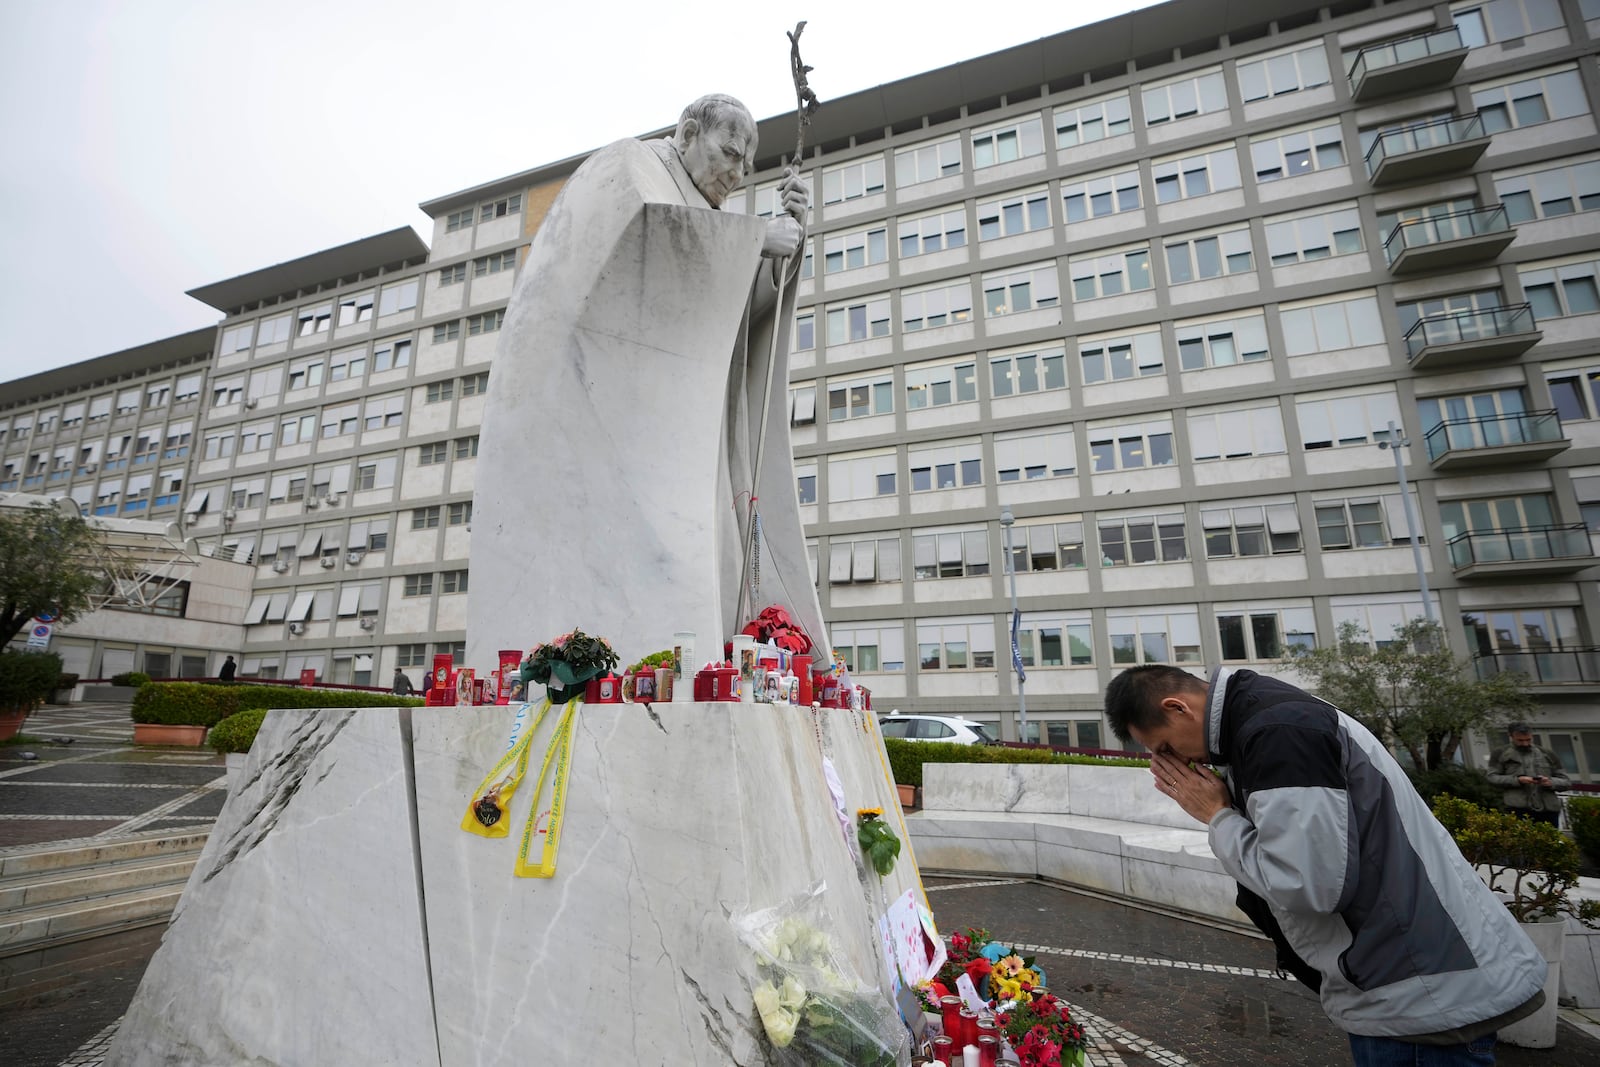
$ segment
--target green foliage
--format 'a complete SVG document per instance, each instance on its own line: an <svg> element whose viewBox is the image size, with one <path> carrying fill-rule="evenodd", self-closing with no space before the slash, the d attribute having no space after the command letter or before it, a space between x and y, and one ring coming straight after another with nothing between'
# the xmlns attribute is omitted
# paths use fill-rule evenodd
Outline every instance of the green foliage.
<svg viewBox="0 0 1600 1067"><path fill-rule="evenodd" d="M1033 749L1011 748L1005 746L913 741L894 738L884 738L895 783L920 787L923 783L923 764L928 763L1031 763L1082 764L1106 766L1148 766L1148 761L1141 759L1107 759L1090 756L1059 754L1043 748Z"/></svg>
<svg viewBox="0 0 1600 1067"><path fill-rule="evenodd" d="M111 676L110 681L111 685L121 687L138 688L151 681L150 676L142 672L124 672Z"/></svg>
<svg viewBox="0 0 1600 1067"><path fill-rule="evenodd" d="M0 650L0 711L29 710L50 696L61 673L61 657L53 653Z"/></svg>
<svg viewBox="0 0 1600 1067"><path fill-rule="evenodd" d="M142 686L133 702L131 714L135 723L215 726L223 719L238 712L253 709L421 706L419 699L386 694L259 685L162 682Z"/></svg>
<svg viewBox="0 0 1600 1067"><path fill-rule="evenodd" d="M267 712L265 708L255 708L235 713L225 717L209 730L206 739L208 744L219 753L240 753L249 752Z"/></svg>
<svg viewBox="0 0 1600 1067"><path fill-rule="evenodd" d="M63 508L39 502L28 507L0 507L0 646L19 635L33 617L50 612L61 623L71 622L91 606L91 596L100 589L106 578L102 569L93 562L98 536L83 518Z"/></svg>
<svg viewBox="0 0 1600 1067"><path fill-rule="evenodd" d="M563 664L566 677L557 677L557 681L568 685L615 668L619 661L618 655L604 639L587 634L576 628L571 632L557 637L554 641L541 644L532 650L527 661L531 679L538 684L548 684L558 664Z"/></svg>
<svg viewBox="0 0 1600 1067"><path fill-rule="evenodd" d="M1590 927L1600 926L1600 902L1571 900L1567 894L1579 884L1579 848L1550 824L1507 812L1487 811L1457 797L1439 796L1433 801L1432 811L1458 844L1464 857L1484 874L1490 889L1509 898L1505 903L1519 922L1529 922L1569 913Z"/></svg>
<svg viewBox="0 0 1600 1067"><path fill-rule="evenodd" d="M902 845L897 836L882 818L881 809L863 809L858 814L858 842L867 861L882 879L893 870Z"/></svg>
<svg viewBox="0 0 1600 1067"><path fill-rule="evenodd" d="M1570 796L1566 802L1567 811L1575 841L1590 864L1600 867L1600 797L1586 796Z"/></svg>
<svg viewBox="0 0 1600 1067"><path fill-rule="evenodd" d="M1450 762L1433 770L1408 769L1407 774L1420 796L1430 804L1439 795L1454 796L1468 801L1479 807L1491 810L1503 810L1503 789L1491 783L1483 772Z"/></svg>
<svg viewBox="0 0 1600 1067"><path fill-rule="evenodd" d="M1469 659L1459 661L1451 654L1443 628L1420 617L1400 627L1387 647L1375 648L1361 627L1349 622L1340 625L1333 646L1290 649L1288 663L1309 680L1316 694L1363 723L1382 742L1406 748L1416 766L1435 769L1449 763L1469 730L1527 714L1536 704L1525 688L1526 677L1508 672L1481 679L1472 671Z"/></svg>
<svg viewBox="0 0 1600 1067"><path fill-rule="evenodd" d="M76 686L80 680L80 676L76 673L64 672L59 675L55 685L55 690L70 690Z"/></svg>

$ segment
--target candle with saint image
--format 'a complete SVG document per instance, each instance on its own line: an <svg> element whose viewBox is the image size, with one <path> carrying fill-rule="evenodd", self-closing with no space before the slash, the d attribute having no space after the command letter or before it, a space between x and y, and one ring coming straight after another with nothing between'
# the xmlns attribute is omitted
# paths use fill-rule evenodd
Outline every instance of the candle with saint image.
<svg viewBox="0 0 1600 1067"><path fill-rule="evenodd" d="M732 639L732 663L739 673L741 702L754 703L759 683L756 677L756 658L754 637L744 634L737 634Z"/></svg>

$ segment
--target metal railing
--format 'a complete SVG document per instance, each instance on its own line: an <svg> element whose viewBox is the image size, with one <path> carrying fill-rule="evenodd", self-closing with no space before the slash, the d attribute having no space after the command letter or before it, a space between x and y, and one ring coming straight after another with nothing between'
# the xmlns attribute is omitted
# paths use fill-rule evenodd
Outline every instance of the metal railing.
<svg viewBox="0 0 1600 1067"><path fill-rule="evenodd" d="M1504 206L1497 204L1487 207L1403 221L1397 223L1385 239L1384 245L1388 263L1392 264L1408 249L1426 247L1488 234L1509 232L1511 228Z"/></svg>
<svg viewBox="0 0 1600 1067"><path fill-rule="evenodd" d="M1560 441L1563 437L1559 417L1555 409L1540 411L1513 413L1466 419L1446 419L1425 432L1425 442L1429 461L1436 460L1448 452Z"/></svg>
<svg viewBox="0 0 1600 1067"><path fill-rule="evenodd" d="M1478 678L1484 680L1506 673L1519 673L1525 675L1532 684L1600 684L1600 649L1591 648L1486 653L1473 657L1473 666Z"/></svg>
<svg viewBox="0 0 1600 1067"><path fill-rule="evenodd" d="M1568 525L1551 525L1484 531L1467 531L1449 540L1447 544L1453 568L1459 569L1476 564L1485 564L1577 559L1593 556L1587 525L1580 522Z"/></svg>
<svg viewBox="0 0 1600 1067"><path fill-rule="evenodd" d="M1388 158L1469 141L1485 137L1485 130L1481 116L1478 111L1466 116L1454 116L1406 127L1380 134L1366 153L1365 158L1369 176L1375 175L1380 165Z"/></svg>
<svg viewBox="0 0 1600 1067"><path fill-rule="evenodd" d="M1441 314L1421 319L1404 335L1408 358L1414 360L1426 347L1461 343L1534 332L1535 321L1530 304L1524 303Z"/></svg>
<svg viewBox="0 0 1600 1067"><path fill-rule="evenodd" d="M1453 25L1447 28L1431 30L1363 48L1358 53L1349 70L1349 79L1353 88L1358 88L1365 76L1372 71L1465 48L1458 26Z"/></svg>

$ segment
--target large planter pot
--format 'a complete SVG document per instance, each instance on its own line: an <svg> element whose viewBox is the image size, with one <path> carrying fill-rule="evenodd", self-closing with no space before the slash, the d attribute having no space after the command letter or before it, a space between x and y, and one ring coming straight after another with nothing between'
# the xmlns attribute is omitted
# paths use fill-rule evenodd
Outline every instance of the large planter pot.
<svg viewBox="0 0 1600 1067"><path fill-rule="evenodd" d="M205 726L150 724L135 723L134 728L134 744L198 747L203 744L207 730Z"/></svg>
<svg viewBox="0 0 1600 1067"><path fill-rule="evenodd" d="M1544 989L1545 1003L1538 1012L1499 1031L1499 1040L1508 1044L1528 1048L1549 1048L1555 1045L1558 1020L1558 995L1560 987L1560 973L1566 930L1566 921L1564 915L1542 921L1520 924L1548 964L1549 968Z"/></svg>
<svg viewBox="0 0 1600 1067"><path fill-rule="evenodd" d="M22 710L0 711L0 741L11 739L19 734L27 712Z"/></svg>
<svg viewBox="0 0 1600 1067"><path fill-rule="evenodd" d="M911 785L897 783L896 788L902 809L907 809L917 807L919 802L919 787Z"/></svg>

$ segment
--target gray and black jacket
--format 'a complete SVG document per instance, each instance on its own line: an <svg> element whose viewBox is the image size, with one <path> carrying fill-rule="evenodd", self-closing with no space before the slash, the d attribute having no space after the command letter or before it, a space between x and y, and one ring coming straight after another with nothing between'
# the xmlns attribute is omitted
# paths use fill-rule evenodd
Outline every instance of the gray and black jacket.
<svg viewBox="0 0 1600 1067"><path fill-rule="evenodd" d="M1233 805L1211 819L1208 836L1214 854L1236 882L1266 901L1293 951L1320 975L1321 1006L1336 1025L1350 1033L1401 1038L1457 1031L1520 1009L1543 990L1547 965L1502 903L1491 894L1386 750L1364 727L1332 706L1284 682L1245 670L1215 672L1208 698L1208 743L1212 760L1227 776Z"/></svg>

